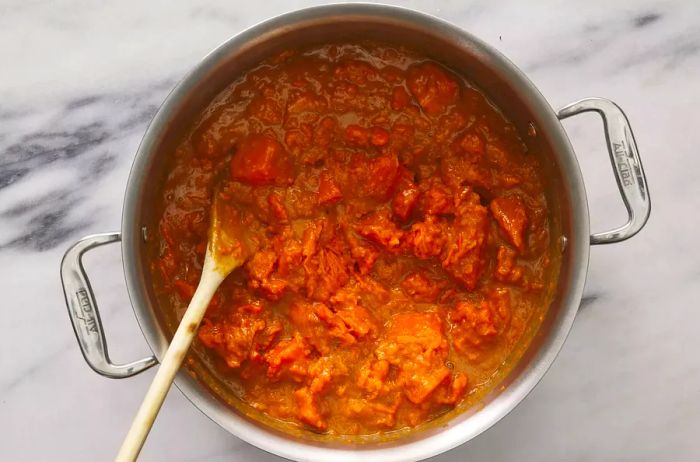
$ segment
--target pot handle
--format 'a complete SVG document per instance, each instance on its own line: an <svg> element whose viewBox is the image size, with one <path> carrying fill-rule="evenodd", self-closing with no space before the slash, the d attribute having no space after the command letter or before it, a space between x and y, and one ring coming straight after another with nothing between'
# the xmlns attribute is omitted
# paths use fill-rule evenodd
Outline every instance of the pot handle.
<svg viewBox="0 0 700 462"><path fill-rule="evenodd" d="M110 360L101 320L92 289L82 263L82 256L89 250L107 244L120 241L121 237L119 232L96 234L85 237L69 248L65 254L61 263L61 279L69 316L82 353L87 363L95 372L110 378L126 378L137 374L151 367L157 363L157 359L153 356L123 365L113 364Z"/></svg>
<svg viewBox="0 0 700 462"><path fill-rule="evenodd" d="M591 235L590 240L591 245L613 243L623 241L637 234L647 222L651 211L651 205L645 175L630 124L623 111L612 101L601 98L586 98L568 105L559 110L557 115L560 120L582 113L592 111L598 113L603 121L608 150L618 186L628 213L628 220L626 224L612 230Z"/></svg>

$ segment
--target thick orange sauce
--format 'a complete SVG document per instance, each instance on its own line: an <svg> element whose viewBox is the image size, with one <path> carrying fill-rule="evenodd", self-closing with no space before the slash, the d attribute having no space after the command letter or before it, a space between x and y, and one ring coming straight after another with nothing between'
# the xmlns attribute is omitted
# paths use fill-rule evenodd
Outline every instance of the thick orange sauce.
<svg viewBox="0 0 700 462"><path fill-rule="evenodd" d="M211 303L198 334L198 342L210 352L218 372L235 382L239 398L268 416L331 435L366 435L417 426L457 406L469 394L495 386L493 379L520 340L538 308L545 304L550 272L550 225L536 157L528 153L515 128L479 91L443 67L408 50L368 43L321 46L304 50L291 50L270 58L241 77L211 103L176 149L163 193L157 237L159 255L152 268L172 306L180 313L189 301L200 276L213 194L219 194L239 210L256 249L245 265L226 280Z"/></svg>

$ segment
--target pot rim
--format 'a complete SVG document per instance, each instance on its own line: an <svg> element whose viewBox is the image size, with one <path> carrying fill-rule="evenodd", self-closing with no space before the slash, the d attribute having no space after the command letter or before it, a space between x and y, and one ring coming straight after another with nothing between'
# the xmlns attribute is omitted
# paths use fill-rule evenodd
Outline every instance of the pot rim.
<svg viewBox="0 0 700 462"><path fill-rule="evenodd" d="M148 344L159 359L163 357L167 344L153 315L146 309L148 298L138 271L138 250L142 237L138 221L139 203L147 186L143 173L174 113L202 79L226 58L230 51L256 38L293 24L332 17L360 16L380 18L428 27L454 39L509 77L509 82L540 118L538 129L548 134L554 149L559 150L560 170L568 182L570 197L571 228L578 238L570 239L566 250L573 262L568 279L568 289L560 300L561 308L549 332L525 370L520 373L506 389L481 409L457 423L453 417L442 429L420 439L408 441L401 439L384 446L351 445L330 447L282 435L231 411L223 415L220 409L223 404L207 392L185 372L179 371L174 383L190 401L208 417L234 435L259 448L282 457L301 461L324 460L347 461L360 459L386 461L420 460L440 454L468 441L489 428L515 408L539 382L556 358L570 330L582 296L589 259L589 216L582 176L573 149L555 113L538 90L520 70L498 51L462 29L439 18L407 8L379 4L343 3L306 8L279 15L251 27L230 38L211 52L175 86L156 113L146 131L135 156L127 183L122 216L122 258L128 293L139 325Z"/></svg>

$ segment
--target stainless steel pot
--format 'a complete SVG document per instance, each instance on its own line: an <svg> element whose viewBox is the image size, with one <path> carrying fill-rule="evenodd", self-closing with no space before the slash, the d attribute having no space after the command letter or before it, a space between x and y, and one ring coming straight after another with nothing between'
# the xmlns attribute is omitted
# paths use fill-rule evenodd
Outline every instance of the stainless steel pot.
<svg viewBox="0 0 700 462"><path fill-rule="evenodd" d="M192 117L236 76L277 50L333 40L375 39L399 43L420 50L476 83L507 115L521 132L537 136L524 136L529 147L543 157L549 183L550 204L559 221L563 237L559 285L543 323L515 368L505 378L502 385L485 398L483 408L455 416L443 426L417 432L397 441L359 445L326 444L280 433L245 417L223 404L190 375L181 371L175 384L200 410L231 433L268 452L299 461L325 460L344 461L354 460L379 461L420 460L454 448L489 428L516 406L539 381L555 359L571 327L581 299L588 265L590 245L619 242L633 236L645 225L650 213L650 201L643 169L628 120L618 106L602 98L586 98L554 112L531 82L504 56L469 33L436 18L405 9L380 5L344 4L305 9L279 16L246 30L218 47L173 89L151 122L135 157L126 190L121 231L85 237L66 252L60 269L68 311L83 355L94 371L111 378L130 377L156 364L167 348L167 339L156 317L157 306L144 253L153 217L149 214L159 182L163 179L165 158ZM127 287L136 316L154 356L119 366L110 361L97 306L80 257L91 248L121 240ZM627 223L613 230L590 235L586 195L577 159L559 120L587 111L597 112L602 118L612 168L629 215Z"/></svg>

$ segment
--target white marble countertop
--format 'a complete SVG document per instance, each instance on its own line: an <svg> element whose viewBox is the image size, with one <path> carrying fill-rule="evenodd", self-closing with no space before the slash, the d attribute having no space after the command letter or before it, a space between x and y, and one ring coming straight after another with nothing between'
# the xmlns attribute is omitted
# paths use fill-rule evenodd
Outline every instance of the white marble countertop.
<svg viewBox="0 0 700 462"><path fill-rule="evenodd" d="M436 459L442 461L475 460L503 461L666 460L690 461L700 459L700 259L697 242L700 236L699 134L697 109L700 103L700 3L693 1L594 1L565 5L561 2L510 2L430 0L403 3L454 22L499 48L527 73L555 108L585 96L603 96L615 100L626 112L634 129L648 178L653 205L650 223L638 236L621 244L592 248L585 299L568 340L554 366L531 395L506 418L475 440ZM62 252L82 235L119 229L123 193L132 157L149 120L174 83L206 53L228 37L269 16L317 2L143 2L134 0L116 2L3 0L0 4L0 269L3 315L0 353L0 458L10 461L70 460L79 461L109 460L114 455L154 371L119 382L95 375L82 359L65 311L58 270ZM143 461L265 461L277 459L229 435L193 407L177 390L169 396L141 456ZM117 361L132 360L148 352L131 310L124 286L118 246L108 246L87 256L112 354ZM618 225L625 217L605 151L600 122L591 115L564 122L583 167L594 231Z"/></svg>

